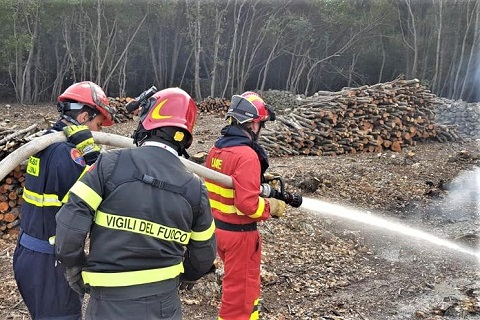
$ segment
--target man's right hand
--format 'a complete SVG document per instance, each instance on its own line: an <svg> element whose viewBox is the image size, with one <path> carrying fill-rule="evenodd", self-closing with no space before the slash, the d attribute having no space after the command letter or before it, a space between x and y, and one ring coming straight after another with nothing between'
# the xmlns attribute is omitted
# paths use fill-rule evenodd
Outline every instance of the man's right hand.
<svg viewBox="0 0 480 320"><path fill-rule="evenodd" d="M69 142L75 145L77 149L81 152L87 164L90 165L94 163L98 157L100 153L100 147L96 144L94 140L91 132L89 128L85 125L71 125L63 128L63 131L67 138L68 142Z"/></svg>

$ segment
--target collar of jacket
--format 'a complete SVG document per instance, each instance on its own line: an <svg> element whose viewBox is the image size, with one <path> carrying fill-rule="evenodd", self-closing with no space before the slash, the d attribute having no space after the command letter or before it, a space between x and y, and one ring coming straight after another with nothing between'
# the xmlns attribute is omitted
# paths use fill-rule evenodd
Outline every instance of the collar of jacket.
<svg viewBox="0 0 480 320"><path fill-rule="evenodd" d="M61 119L54 123L52 127L45 132L45 134L56 132L60 132L64 130L62 129L68 125L61 120L63 119Z"/></svg>
<svg viewBox="0 0 480 320"><path fill-rule="evenodd" d="M261 166L262 176L269 167L268 156L264 148L260 146L257 142L253 141L239 126L233 125L228 125L221 129L222 136L215 142L215 147L220 148L230 147L235 146L242 146L242 145L251 147L255 151L258 156Z"/></svg>
<svg viewBox="0 0 480 320"><path fill-rule="evenodd" d="M147 141L142 144L142 148L144 146L153 146L165 149L171 153L178 157L178 154L176 150L169 146L163 143L155 141Z"/></svg>

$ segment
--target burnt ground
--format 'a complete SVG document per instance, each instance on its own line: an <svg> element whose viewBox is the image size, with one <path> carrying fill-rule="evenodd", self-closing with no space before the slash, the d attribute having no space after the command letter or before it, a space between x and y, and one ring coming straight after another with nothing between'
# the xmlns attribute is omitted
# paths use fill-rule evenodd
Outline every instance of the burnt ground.
<svg viewBox="0 0 480 320"><path fill-rule="evenodd" d="M397 153L387 151L380 154L370 153L332 157L288 157L270 159L271 169L284 177L288 190L304 195L304 206L299 208L287 207L284 218L267 221L260 226L263 239L262 288L262 319L480 319L480 286L479 257L468 252L479 252L480 216L480 141L470 140L452 143L420 143ZM221 293L221 264L217 272L204 278L189 292L182 293L184 319L216 319ZM11 265L15 242L0 240L0 319L28 319L28 314L15 285ZM53 107L28 107L12 106L8 111L3 103L0 107L0 121L8 120L22 128L34 122L45 124L45 118L55 120L56 112ZM218 116L202 114L197 123L194 141L189 153L209 150L225 121ZM129 136L137 124L130 122L120 124L105 131ZM384 219L374 227L375 217ZM400 225L412 228L401 232ZM426 234L437 238L424 240ZM389 222L398 222L393 227L389 227Z"/></svg>

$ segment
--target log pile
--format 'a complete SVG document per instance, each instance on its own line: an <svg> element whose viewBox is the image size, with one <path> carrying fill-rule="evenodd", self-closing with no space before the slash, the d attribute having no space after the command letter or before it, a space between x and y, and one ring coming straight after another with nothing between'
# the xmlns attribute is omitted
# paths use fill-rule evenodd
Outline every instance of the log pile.
<svg viewBox="0 0 480 320"><path fill-rule="evenodd" d="M300 105L295 107L287 114L278 116L274 125L267 125L259 140L271 156L300 155L338 155L347 153L368 152L380 152L384 150L401 151L404 146L415 145L417 141L436 140L443 142L448 141L454 141L459 138L454 127L435 123L434 103L436 96L426 89L417 79L411 80L400 80L355 88L345 88L338 92L318 92L314 96L304 99Z"/></svg>
<svg viewBox="0 0 480 320"><path fill-rule="evenodd" d="M109 106L114 108L116 112L114 119L116 123L123 123L133 119L133 115L128 113L125 107L125 105L133 98L127 97L109 97Z"/></svg>
<svg viewBox="0 0 480 320"><path fill-rule="evenodd" d="M22 197L25 175L25 165L20 165L15 168L7 177L0 182L0 234L3 239L16 239L19 233L20 217L20 208L22 201Z"/></svg>
<svg viewBox="0 0 480 320"><path fill-rule="evenodd" d="M199 102L197 102L197 106L198 112L202 113L213 114L218 114L224 117L230 105L230 100L225 98L215 98L209 97Z"/></svg>
<svg viewBox="0 0 480 320"><path fill-rule="evenodd" d="M14 239L18 236L19 228L20 205L21 205L25 174L25 165L19 165L6 177L0 181L0 234L3 239ZM8 127L6 123L0 124L0 161L9 154L24 144L30 141L44 132L35 124L23 129L19 128L15 125Z"/></svg>
<svg viewBox="0 0 480 320"><path fill-rule="evenodd" d="M456 126L458 134L463 138L480 138L480 103L470 103L460 100L454 101L443 98L438 98L435 103L436 122L447 125Z"/></svg>

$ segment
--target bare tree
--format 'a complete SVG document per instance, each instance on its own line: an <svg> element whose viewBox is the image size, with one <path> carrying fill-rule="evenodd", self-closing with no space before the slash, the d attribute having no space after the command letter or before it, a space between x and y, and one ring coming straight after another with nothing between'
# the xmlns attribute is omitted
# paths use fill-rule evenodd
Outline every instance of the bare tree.
<svg viewBox="0 0 480 320"><path fill-rule="evenodd" d="M13 36L15 40L15 59L14 68L9 68L10 79L14 87L17 99L21 103L31 103L35 102L33 97L32 84L35 80L32 76L32 70L34 66L35 59L34 55L37 48L37 41L39 29L39 4L35 1L26 1L28 2L12 4L14 9L13 22Z"/></svg>
<svg viewBox="0 0 480 320"><path fill-rule="evenodd" d="M417 36L416 19L412 9L412 0L404 0L406 6L407 12L407 19L402 18L400 6L398 8L398 13L401 30L403 39L406 46L408 48L413 52L413 58L410 64L406 66L407 73L406 74L407 78L416 77L417 72L418 56L418 50ZM406 57L409 58L409 56Z"/></svg>
<svg viewBox="0 0 480 320"><path fill-rule="evenodd" d="M437 19L436 21L437 27L436 49L435 54L435 64L434 73L432 81L432 90L436 91L438 88L438 80L441 75L441 71L440 67L441 63L441 42L442 38L443 18L443 0L433 0L433 2L438 2L438 15L436 15Z"/></svg>
<svg viewBox="0 0 480 320"><path fill-rule="evenodd" d="M466 35L472 24L473 26L473 36L471 36L470 51L468 55L468 59L467 63L465 67L465 73L462 80L459 79L460 75L460 66L458 69L455 84L459 80L458 86L460 87L457 91L457 93L459 89L458 97L460 98L465 96L466 91L467 87L466 85L471 78L474 67L475 60L479 54L478 46L480 33L478 29L480 28L480 8L479 10L480 5L478 0L475 0L472 5L473 6L472 10L467 11L472 13L469 17L467 25L467 32L465 32L465 36L462 45L462 54L464 50L468 50L466 42L468 40ZM463 53L462 56L463 59Z"/></svg>

